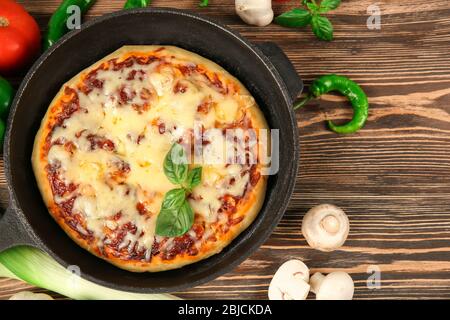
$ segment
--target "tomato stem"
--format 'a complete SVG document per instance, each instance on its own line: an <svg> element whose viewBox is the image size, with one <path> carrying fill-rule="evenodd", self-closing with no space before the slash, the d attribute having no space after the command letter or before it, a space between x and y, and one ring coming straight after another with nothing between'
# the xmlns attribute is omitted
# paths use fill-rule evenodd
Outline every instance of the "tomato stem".
<svg viewBox="0 0 450 320"><path fill-rule="evenodd" d="M0 16L0 27L5 27L9 26L9 21L6 17Z"/></svg>

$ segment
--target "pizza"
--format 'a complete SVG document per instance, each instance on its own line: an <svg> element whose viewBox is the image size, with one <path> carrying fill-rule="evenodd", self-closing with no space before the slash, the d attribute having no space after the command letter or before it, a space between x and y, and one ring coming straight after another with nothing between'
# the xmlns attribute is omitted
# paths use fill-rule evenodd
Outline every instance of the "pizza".
<svg viewBox="0 0 450 320"><path fill-rule="evenodd" d="M91 253L121 268L136 272L155 272L179 268L217 254L253 222L261 208L264 200L267 180L264 170L268 166L262 162L260 141L268 125L254 98L240 82L218 65L194 53L172 46L124 46L86 69L64 84L51 103L36 135L32 156L32 164L38 186L50 214L60 226L77 244ZM182 235L173 237L161 236L155 233L155 226L165 193L176 187L166 178L163 167L165 157L174 143L180 144L190 155L190 167L202 166L201 183L189 192L186 198L194 213L194 221L191 228ZM227 155L227 148L232 148L232 158ZM259 143L251 145L248 141L254 139ZM225 150L226 157L217 156ZM240 133L231 136L229 131ZM201 145L200 152L195 148Z"/></svg>

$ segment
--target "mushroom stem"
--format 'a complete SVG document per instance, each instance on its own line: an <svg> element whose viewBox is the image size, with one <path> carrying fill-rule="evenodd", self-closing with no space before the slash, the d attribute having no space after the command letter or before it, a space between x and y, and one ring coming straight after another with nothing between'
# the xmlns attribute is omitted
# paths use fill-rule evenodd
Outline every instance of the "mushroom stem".
<svg viewBox="0 0 450 320"><path fill-rule="evenodd" d="M332 251L342 246L346 240L349 233L349 221L347 216L344 211L333 205L327 204L323 204L311 208L305 215L302 222L302 232L306 240L311 247L323 251Z"/></svg>
<svg viewBox="0 0 450 320"><path fill-rule="evenodd" d="M340 225L339 221L335 216L331 215L328 215L322 219L321 224L324 230L331 234L335 234L339 231L340 227Z"/></svg>
<svg viewBox="0 0 450 320"><path fill-rule="evenodd" d="M311 276L311 277L309 281L311 289L309 290L312 292L316 294L320 289L322 282L325 278L325 277L322 273L318 272Z"/></svg>

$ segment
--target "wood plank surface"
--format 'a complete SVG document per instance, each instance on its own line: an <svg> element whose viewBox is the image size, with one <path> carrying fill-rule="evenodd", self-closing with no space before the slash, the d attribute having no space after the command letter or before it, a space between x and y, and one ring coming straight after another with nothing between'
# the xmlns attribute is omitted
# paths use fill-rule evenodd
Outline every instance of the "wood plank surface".
<svg viewBox="0 0 450 320"><path fill-rule="evenodd" d="M272 25L263 28L244 25L234 13L234 0L210 0L210 6L204 10L197 7L198 0L154 0L151 6L189 9L217 19L253 41L273 41L282 47L306 83L321 74L336 73L349 76L361 84L370 98L371 108L369 120L364 130L350 136L339 136L326 130L325 119L349 119L351 110L341 97L327 95L322 101L312 103L297 114L301 145L301 157L294 195L283 219L270 238L259 250L232 272L206 284L178 294L184 298L266 299L270 278L281 263L292 258L302 259L313 271L331 272L338 269L348 272L355 279L355 299L450 299L450 1L422 0L396 0L376 1L381 10L381 30L369 30L366 25L368 6L375 4L374 0L345 0L339 9L329 14L335 28L335 40L329 43L316 40L308 28L295 30ZM309 208L320 203L335 203L348 213L351 223L350 237L341 250L325 253L310 249L301 234L301 219ZM57 0L37 1L21 1L43 28L58 4ZM120 9L124 1L99 0L89 13L87 19ZM0 279L0 299L30 286L14 280ZM369 266L377 266L381 271L381 289L367 288ZM0 167L0 198L3 208L8 204L2 161ZM277 14L294 7L298 0L273 6ZM17 86L21 77L11 79Z"/></svg>

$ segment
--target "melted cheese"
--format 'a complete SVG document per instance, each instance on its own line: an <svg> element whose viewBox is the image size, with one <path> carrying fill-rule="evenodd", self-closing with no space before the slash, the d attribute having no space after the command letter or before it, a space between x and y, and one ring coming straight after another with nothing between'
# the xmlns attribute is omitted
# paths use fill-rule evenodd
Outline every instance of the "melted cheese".
<svg viewBox="0 0 450 320"><path fill-rule="evenodd" d="M200 122L206 130L214 128L216 122L230 124L241 118L241 98L238 94L224 95L205 83L204 77L194 74L183 78L167 65L158 69L158 61L147 65L137 65L117 71L99 70L96 78L103 82L103 88L93 90L87 94L78 92L81 110L76 112L59 127L54 130L52 140L72 141L77 149L71 154L61 145L53 145L48 154L49 163L59 163L64 181L78 185L73 210L84 217L87 229L99 239L103 239L105 228L114 230L131 221L137 228L135 235L128 231L119 247L131 250L137 242L139 249L145 249L148 260L155 237L155 225L164 194L175 187L165 176L163 170L163 161L172 144L192 131L196 122ZM210 223L227 219L219 212L222 197L227 194L238 197L243 195L249 181L249 173L242 175L243 165L226 165L222 155L226 150L224 133L220 130L208 130L206 137L210 142L204 149L205 164L201 184L193 190L193 197L189 201L195 213ZM114 150L104 150L100 147L92 146L89 134L113 142ZM120 183L111 179L119 162L130 167L125 174L125 180ZM206 99L212 100L214 106L206 113L197 112L198 106ZM142 202L150 214L140 215L136 206ZM181 79L185 88L184 92L175 92L174 87ZM139 72L140 76L132 80L126 80L132 70ZM142 105L147 102L150 106L145 110L137 111L134 105ZM130 98L125 103L121 102L120 89ZM153 94L147 101L140 93L146 90ZM111 220L119 211L122 215L118 221ZM156 124L164 124L163 130ZM212 234L209 229L204 235ZM170 246L170 241L165 245Z"/></svg>

